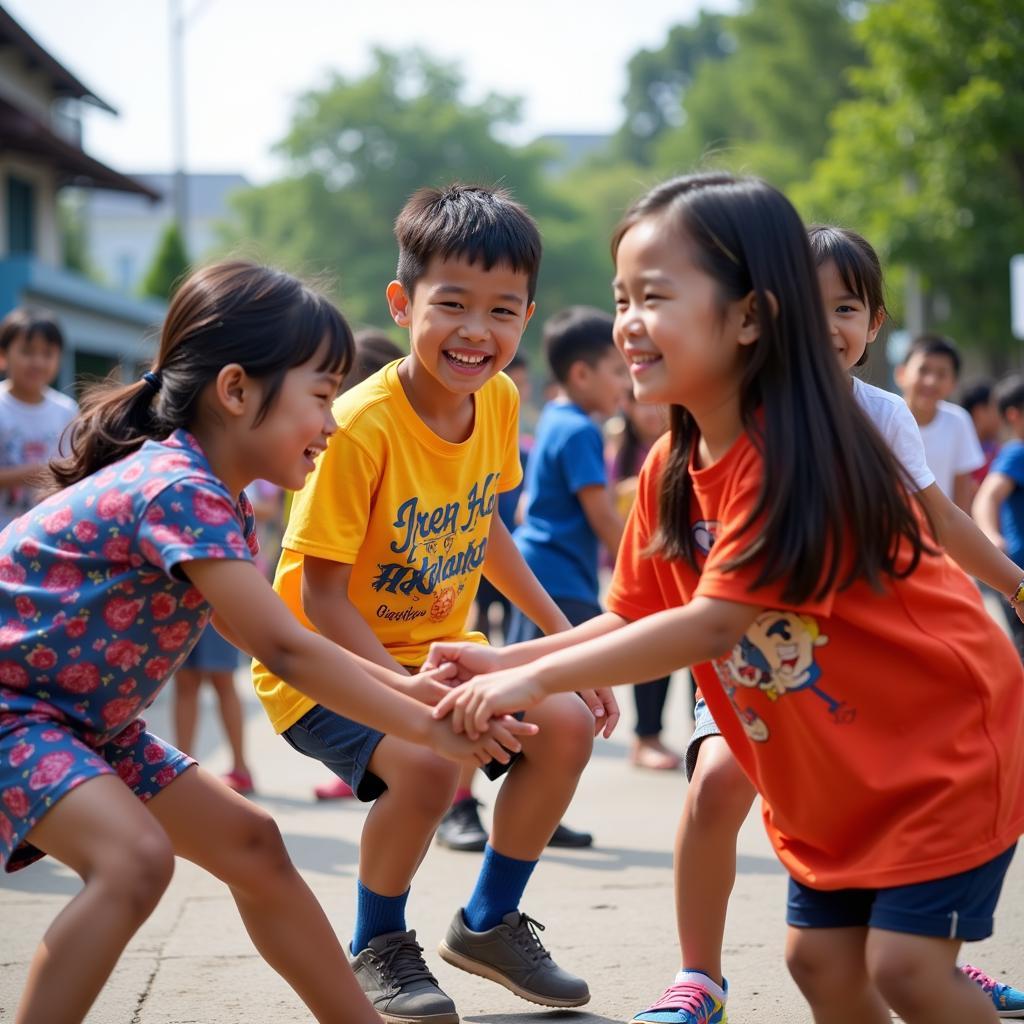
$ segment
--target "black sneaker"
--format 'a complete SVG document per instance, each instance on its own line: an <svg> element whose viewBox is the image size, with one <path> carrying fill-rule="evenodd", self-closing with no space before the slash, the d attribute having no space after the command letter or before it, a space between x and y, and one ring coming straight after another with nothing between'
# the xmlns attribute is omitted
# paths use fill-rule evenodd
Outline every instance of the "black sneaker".
<svg viewBox="0 0 1024 1024"><path fill-rule="evenodd" d="M416 931L399 931L381 935L372 939L367 947L349 960L359 985L375 1009L388 1024L459 1024L459 1017L453 1001L440 988L424 961L421 947L416 941Z"/></svg>
<svg viewBox="0 0 1024 1024"><path fill-rule="evenodd" d="M479 801L472 797L468 797L453 804L439 824L436 833L437 843L452 850L471 852L480 852L484 850L488 839L488 834L483 827L478 813Z"/></svg>
<svg viewBox="0 0 1024 1024"><path fill-rule="evenodd" d="M560 823L548 843L548 847L571 848L586 848L593 846L593 837L591 833L574 830L568 827L564 823Z"/></svg>
<svg viewBox="0 0 1024 1024"><path fill-rule="evenodd" d="M518 911L513 911L505 915L501 924L483 932L475 932L467 927L461 908L456 914L439 949L440 956L451 965L500 984L521 998L540 1005L552 1007L577 1007L589 1002L590 996L588 983L557 966L539 939L538 932L544 926Z"/></svg>

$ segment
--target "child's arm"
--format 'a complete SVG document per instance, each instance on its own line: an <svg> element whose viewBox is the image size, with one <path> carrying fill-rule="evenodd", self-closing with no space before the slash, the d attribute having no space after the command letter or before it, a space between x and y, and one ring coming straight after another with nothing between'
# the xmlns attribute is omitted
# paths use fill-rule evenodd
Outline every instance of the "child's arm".
<svg viewBox="0 0 1024 1024"><path fill-rule="evenodd" d="M552 693L574 690L582 680L599 687L641 682L669 674L680 667L712 660L729 653L761 611L757 606L699 596L686 605L659 612L584 642L547 654L526 666L481 676L450 692L433 711L436 718L452 713L454 730L465 729L472 738L491 716L505 708L515 710L530 707Z"/></svg>
<svg viewBox="0 0 1024 1024"><path fill-rule="evenodd" d="M485 575L492 584L546 634L561 632L570 629L570 624L562 612L543 588L523 558L505 524L495 515L491 519L484 570Z"/></svg>
<svg viewBox="0 0 1024 1024"><path fill-rule="evenodd" d="M473 759L482 765L493 757L506 764L508 757L501 749L502 745L513 751L521 748L516 736L533 734L535 728L521 729L507 721L496 722L484 742L473 744L460 743L450 730L438 731L427 707L418 701L377 683L341 648L308 629L295 618L254 565L241 560L205 559L182 563L182 569L214 609L216 614L251 653L272 671L327 708L399 738L427 745L442 755L457 760Z"/></svg>
<svg viewBox="0 0 1024 1024"><path fill-rule="evenodd" d="M410 695L423 702L433 705L447 692L448 686L422 676L410 676L408 670L393 658L349 598L348 589L353 565L306 555L303 560L301 592L304 611L321 636L341 646L361 660L364 668L370 675L391 688Z"/></svg>
<svg viewBox="0 0 1024 1024"><path fill-rule="evenodd" d="M954 479L952 501L967 514L970 513L977 486L971 472L956 474Z"/></svg>
<svg viewBox="0 0 1024 1024"><path fill-rule="evenodd" d="M997 472L989 472L982 482L973 503L972 513L981 530L994 546L1001 551L1005 549L1005 540L1002 535L999 522L999 511L1003 502L1009 498L1016 486L1015 481L1007 475Z"/></svg>
<svg viewBox="0 0 1024 1024"><path fill-rule="evenodd" d="M624 527L624 521L617 510L611 489L605 485L592 485L581 488L576 494L588 523L613 560L617 555Z"/></svg>

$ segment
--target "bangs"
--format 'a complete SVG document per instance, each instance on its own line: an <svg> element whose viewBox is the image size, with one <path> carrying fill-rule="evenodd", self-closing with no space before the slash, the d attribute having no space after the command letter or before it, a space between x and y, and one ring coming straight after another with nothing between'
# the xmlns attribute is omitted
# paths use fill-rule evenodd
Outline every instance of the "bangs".
<svg viewBox="0 0 1024 1024"><path fill-rule="evenodd" d="M316 367L317 372L335 373L344 377L351 368L354 356L354 340L349 326L336 308L322 296L307 291L295 333L295 340L290 367L296 367L304 364L318 355L322 356Z"/></svg>

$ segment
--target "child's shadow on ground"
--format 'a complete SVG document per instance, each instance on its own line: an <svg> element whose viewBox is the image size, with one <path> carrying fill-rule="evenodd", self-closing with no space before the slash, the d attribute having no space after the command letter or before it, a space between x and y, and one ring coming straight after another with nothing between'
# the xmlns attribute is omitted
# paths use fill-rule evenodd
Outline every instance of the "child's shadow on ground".
<svg viewBox="0 0 1024 1024"><path fill-rule="evenodd" d="M462 1016L463 1020L472 1024L553 1024L557 1022L561 1024L621 1024L621 1021L591 1012L575 1010L564 1010L552 1009L521 1013L486 1014Z"/></svg>

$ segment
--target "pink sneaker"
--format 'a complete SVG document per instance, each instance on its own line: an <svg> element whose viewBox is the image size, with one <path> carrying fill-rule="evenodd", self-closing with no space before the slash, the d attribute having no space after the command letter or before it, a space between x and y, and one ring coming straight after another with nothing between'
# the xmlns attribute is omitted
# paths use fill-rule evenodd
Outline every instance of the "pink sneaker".
<svg viewBox="0 0 1024 1024"><path fill-rule="evenodd" d="M222 782L238 794L245 796L251 795L254 791L253 781L250 773L243 771L232 770L220 776Z"/></svg>
<svg viewBox="0 0 1024 1024"><path fill-rule="evenodd" d="M314 789L314 793L317 800L324 801L340 799L353 798L355 795L351 787L341 779L337 778L333 782L317 785Z"/></svg>

